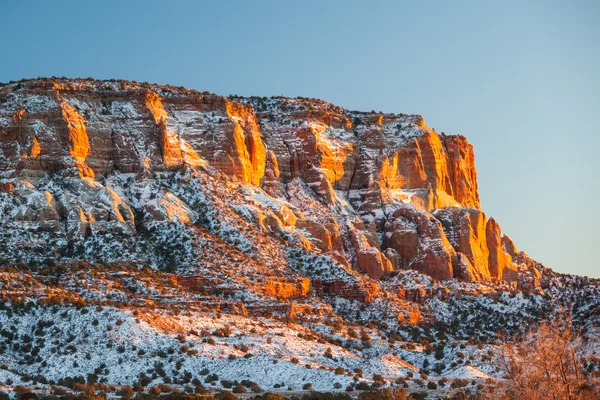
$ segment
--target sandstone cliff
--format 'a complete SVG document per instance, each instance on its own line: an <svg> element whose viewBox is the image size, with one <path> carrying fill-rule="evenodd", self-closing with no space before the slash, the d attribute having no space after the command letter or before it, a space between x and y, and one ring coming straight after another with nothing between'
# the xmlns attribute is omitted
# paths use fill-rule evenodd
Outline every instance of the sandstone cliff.
<svg viewBox="0 0 600 400"><path fill-rule="evenodd" d="M102 260L136 259L160 268L201 269L213 264L216 253L225 266L253 266L245 276L232 278L239 284L258 273L273 277L268 290L281 296L295 292L299 274L313 279L316 291L350 294L338 284L344 280L370 300L378 291L376 281L403 269L414 269L441 280L457 278L469 281L519 281L519 269L497 223L481 211L473 149L464 137L440 134L428 127L420 115L353 112L319 100L299 98L229 98L179 88L122 81L39 79L10 84L0 88L0 196L9 246L1 250L3 259L10 262L40 260L50 251L65 257ZM319 263L318 271L292 260L290 256Z"/></svg>

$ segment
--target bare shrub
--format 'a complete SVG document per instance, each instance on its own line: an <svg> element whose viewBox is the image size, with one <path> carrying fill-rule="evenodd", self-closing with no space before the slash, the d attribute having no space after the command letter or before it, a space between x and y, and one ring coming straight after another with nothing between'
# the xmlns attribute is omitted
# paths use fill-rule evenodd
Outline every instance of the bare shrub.
<svg viewBox="0 0 600 400"><path fill-rule="evenodd" d="M597 382L584 369L585 361L583 348L584 342L579 332L574 330L570 315L562 311L554 320L542 323L536 327L531 329L521 338L514 338L501 347L497 358L500 366L504 369L506 381L502 388L504 398L535 400L558 399L579 399L583 400L600 398L600 389Z"/></svg>

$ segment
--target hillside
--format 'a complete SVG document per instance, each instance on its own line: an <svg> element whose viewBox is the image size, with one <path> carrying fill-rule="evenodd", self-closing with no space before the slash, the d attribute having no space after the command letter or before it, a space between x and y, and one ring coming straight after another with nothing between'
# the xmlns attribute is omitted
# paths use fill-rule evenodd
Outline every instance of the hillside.
<svg viewBox="0 0 600 400"><path fill-rule="evenodd" d="M117 80L38 78L0 86L0 364L0 391L12 392L16 384L35 388L40 394L57 385L73 390L74 382L150 388L164 383L180 390L229 389L244 381L247 391L348 391L391 385L422 393L432 381L439 395L450 395L458 390L491 391L504 375L495 355L505 339L568 308L585 341L588 373L598 372L600 285L597 280L555 273L525 254L480 207L474 151L465 137L435 132L419 115L350 111L320 100L303 98L221 96L176 87Z"/></svg>

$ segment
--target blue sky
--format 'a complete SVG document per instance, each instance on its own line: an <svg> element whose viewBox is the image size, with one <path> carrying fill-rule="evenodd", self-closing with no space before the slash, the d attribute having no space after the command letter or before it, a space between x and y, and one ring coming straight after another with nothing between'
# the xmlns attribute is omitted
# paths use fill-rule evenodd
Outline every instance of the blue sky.
<svg viewBox="0 0 600 400"><path fill-rule="evenodd" d="M221 94L306 96L320 98L351 109L421 114L435 130L465 135L474 146L483 208L521 248L556 271L600 277L599 244L600 212L596 203L600 198L600 24L600 1L363 1L234 1L212 2L188 1L105 1L100 2L64 1L0 1L0 82L40 76L115 78L174 84Z"/></svg>

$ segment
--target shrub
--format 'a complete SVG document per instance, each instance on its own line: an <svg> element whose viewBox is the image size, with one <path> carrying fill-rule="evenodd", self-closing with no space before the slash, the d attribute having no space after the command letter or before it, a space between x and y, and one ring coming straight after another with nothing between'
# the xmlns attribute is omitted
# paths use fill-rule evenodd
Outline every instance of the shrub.
<svg viewBox="0 0 600 400"><path fill-rule="evenodd" d="M581 332L574 329L572 315L568 312L562 311L551 320L530 328L523 338L512 341L508 340L506 344L500 347L497 358L507 377L507 390L516 398L539 398L537 393L551 393L553 399L573 398L573 393L577 393L575 397L584 399L591 398L600 398L600 389L593 375L580 373L584 370L586 361L582 356L585 340L582 340Z"/></svg>
<svg viewBox="0 0 600 400"><path fill-rule="evenodd" d="M223 387L224 388L229 389L233 387L233 382L226 380L221 380L221 384Z"/></svg>
<svg viewBox="0 0 600 400"><path fill-rule="evenodd" d="M465 381L467 380L457 378L452 381L451 388L455 389L456 388L460 388L464 387L468 385L468 381Z"/></svg>
<svg viewBox="0 0 600 400"><path fill-rule="evenodd" d="M131 386L126 385L122 387L120 391L117 392L120 396L126 399L130 399L134 396L134 392Z"/></svg>
<svg viewBox="0 0 600 400"><path fill-rule="evenodd" d="M239 398L231 392L227 391L221 391L223 392L219 392L215 397L219 400L236 400Z"/></svg>
<svg viewBox="0 0 600 400"><path fill-rule="evenodd" d="M161 390L158 386L154 386L150 388L149 393L150 394L154 396L159 396L162 392Z"/></svg>
<svg viewBox="0 0 600 400"><path fill-rule="evenodd" d="M387 388L379 390L361 393L358 400L405 400L411 397L407 397L405 389L400 389L396 388L394 389Z"/></svg>
<svg viewBox="0 0 600 400"><path fill-rule="evenodd" d="M163 384L159 384L158 386L163 393L168 393L172 391L172 389L169 385Z"/></svg>
<svg viewBox="0 0 600 400"><path fill-rule="evenodd" d="M382 375L378 374L374 374L373 377L374 384L378 385L382 385L385 384L385 381Z"/></svg>
<svg viewBox="0 0 600 400"><path fill-rule="evenodd" d="M19 385L14 388L14 391L17 395L19 399L20 399L27 395L31 396L33 393L33 391L29 388L24 387L24 386Z"/></svg>
<svg viewBox="0 0 600 400"><path fill-rule="evenodd" d="M233 388L233 393L245 393L246 391L246 389L244 385L238 385Z"/></svg>
<svg viewBox="0 0 600 400"><path fill-rule="evenodd" d="M87 386L85 384L81 383L75 383L73 386L73 390L79 392L84 392L87 390Z"/></svg>
<svg viewBox="0 0 600 400"><path fill-rule="evenodd" d="M54 387L53 385L52 390L52 394L56 395L57 396L65 396L69 393L68 392L66 389L59 387ZM1 395L0 397L1 399Z"/></svg>
<svg viewBox="0 0 600 400"><path fill-rule="evenodd" d="M266 393L266 394L262 396L262 400L285 400L283 396L278 394L268 393Z"/></svg>

